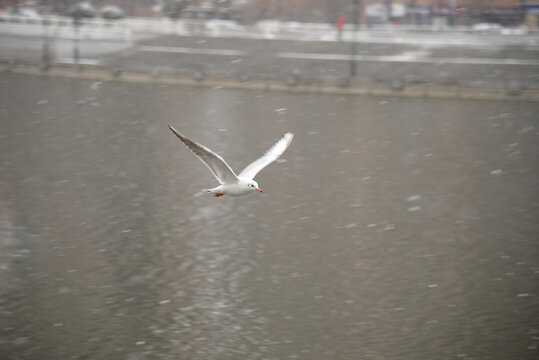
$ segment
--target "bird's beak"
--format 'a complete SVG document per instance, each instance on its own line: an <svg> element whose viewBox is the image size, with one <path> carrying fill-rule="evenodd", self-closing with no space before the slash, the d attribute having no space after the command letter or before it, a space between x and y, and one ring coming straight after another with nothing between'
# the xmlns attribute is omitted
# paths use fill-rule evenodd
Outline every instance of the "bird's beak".
<svg viewBox="0 0 539 360"><path fill-rule="evenodd" d="M257 188L255 189L261 193L264 192L259 188Z"/></svg>

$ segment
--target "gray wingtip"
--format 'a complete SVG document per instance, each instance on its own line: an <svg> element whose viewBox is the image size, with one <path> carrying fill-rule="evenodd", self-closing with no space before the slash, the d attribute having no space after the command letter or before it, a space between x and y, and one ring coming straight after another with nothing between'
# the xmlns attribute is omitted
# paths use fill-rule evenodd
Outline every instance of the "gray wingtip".
<svg viewBox="0 0 539 360"><path fill-rule="evenodd" d="M179 138L183 141L183 135L176 129L171 125L167 123L167 125L172 132Z"/></svg>

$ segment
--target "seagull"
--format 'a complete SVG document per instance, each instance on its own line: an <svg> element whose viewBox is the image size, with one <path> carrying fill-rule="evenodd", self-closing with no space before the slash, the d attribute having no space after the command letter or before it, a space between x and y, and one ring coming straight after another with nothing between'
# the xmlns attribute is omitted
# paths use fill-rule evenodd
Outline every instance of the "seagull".
<svg viewBox="0 0 539 360"><path fill-rule="evenodd" d="M210 170L221 185L210 189L204 189L203 191L214 194L216 198L224 195L235 196L245 195L253 191L257 191L262 192L254 178L258 172L281 156L290 144L293 138L293 134L288 132L262 156L247 166L237 176L234 172L221 156L204 146L183 136L181 133L169 124L167 124L169 128Z"/></svg>

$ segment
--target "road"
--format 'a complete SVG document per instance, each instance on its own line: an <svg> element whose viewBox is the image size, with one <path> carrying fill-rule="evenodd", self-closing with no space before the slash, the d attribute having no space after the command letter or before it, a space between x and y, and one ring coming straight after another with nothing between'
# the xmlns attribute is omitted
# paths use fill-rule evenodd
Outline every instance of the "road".
<svg viewBox="0 0 539 360"><path fill-rule="evenodd" d="M301 77L311 79L333 79L347 76L349 71L351 44L346 42L274 40L238 39L166 36L154 39L142 41L128 51L104 56L103 60L112 63L121 64L126 67L143 67L147 64L170 71L174 69L182 71L199 70L214 74L247 74L273 78L295 74ZM462 45L452 45L448 46L365 42L357 45L356 59L359 78L369 80L388 81L399 79L409 82L484 82L501 82L511 79L525 80L532 84L539 84L539 48L519 46L473 47Z"/></svg>

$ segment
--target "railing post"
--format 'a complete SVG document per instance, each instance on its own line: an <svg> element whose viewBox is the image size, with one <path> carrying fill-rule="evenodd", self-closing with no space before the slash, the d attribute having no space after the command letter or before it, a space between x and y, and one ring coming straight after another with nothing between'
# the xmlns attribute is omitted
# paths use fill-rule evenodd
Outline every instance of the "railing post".
<svg viewBox="0 0 539 360"><path fill-rule="evenodd" d="M352 0L353 4L353 31L351 43L350 54L350 69L349 73L350 77L354 77L357 75L356 66L357 42L358 23L359 11L359 0Z"/></svg>

